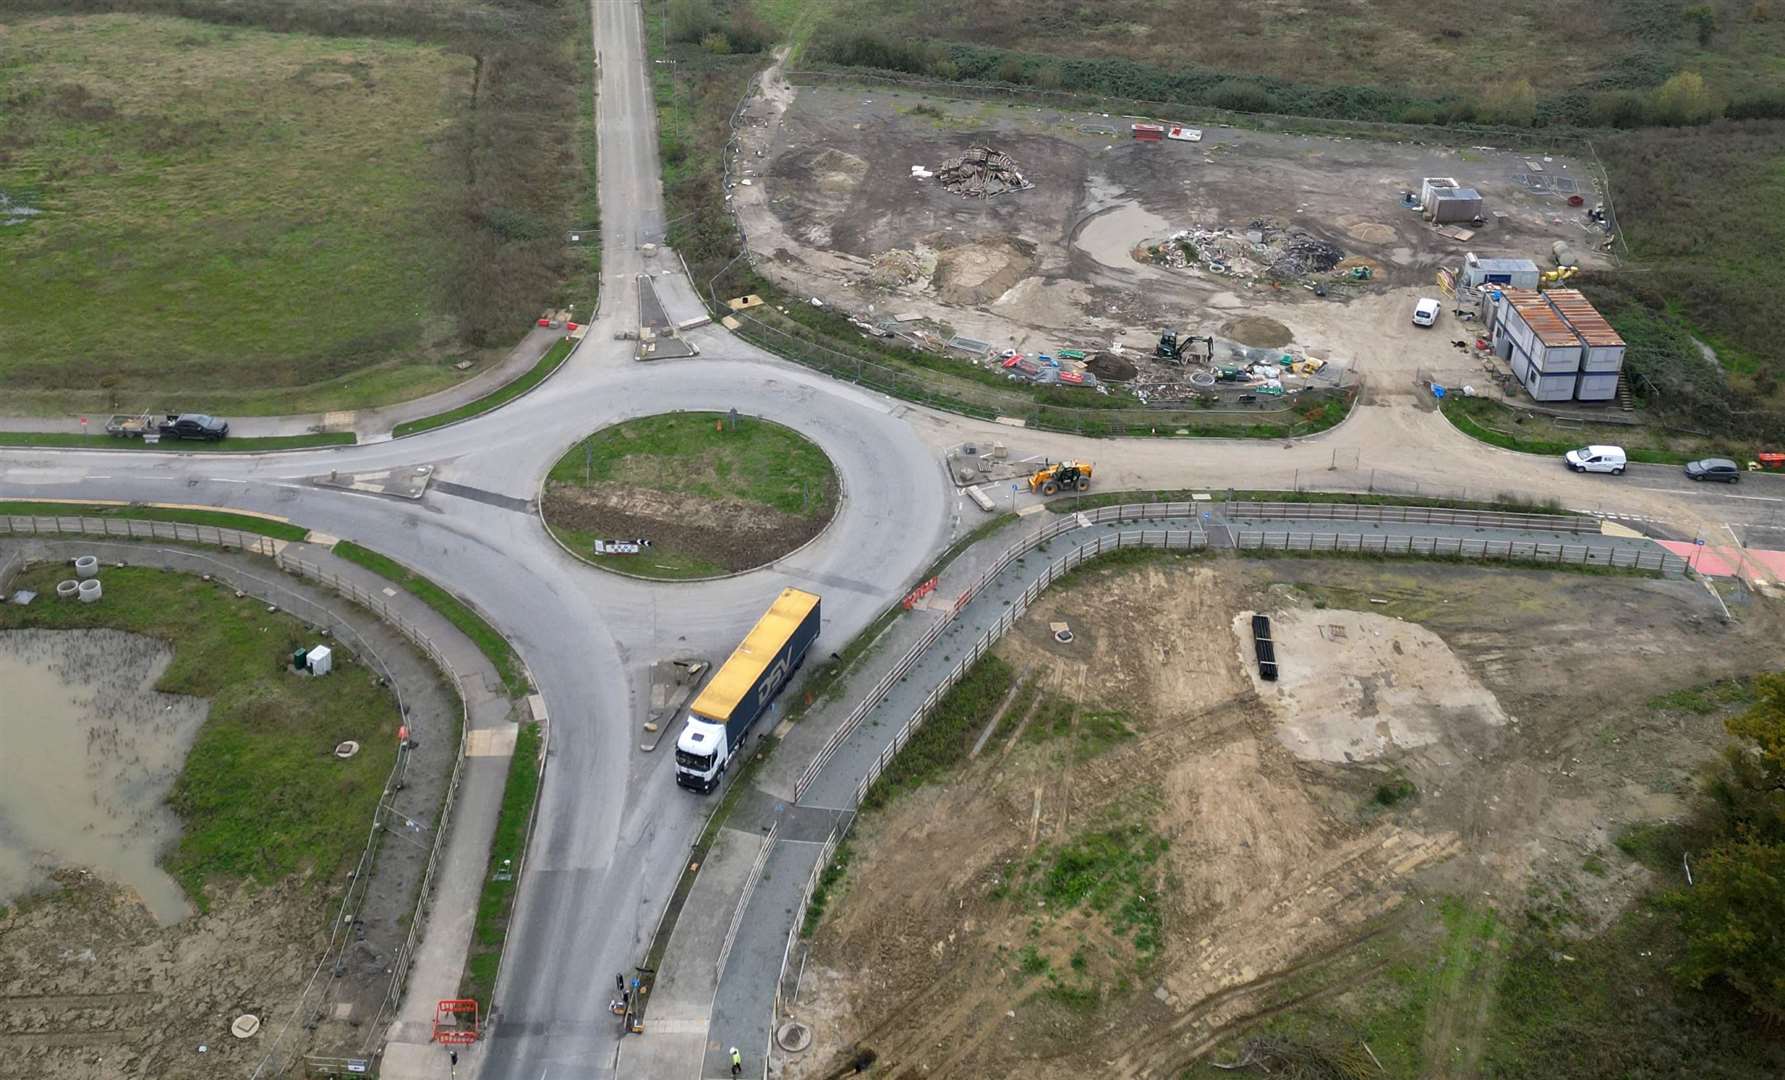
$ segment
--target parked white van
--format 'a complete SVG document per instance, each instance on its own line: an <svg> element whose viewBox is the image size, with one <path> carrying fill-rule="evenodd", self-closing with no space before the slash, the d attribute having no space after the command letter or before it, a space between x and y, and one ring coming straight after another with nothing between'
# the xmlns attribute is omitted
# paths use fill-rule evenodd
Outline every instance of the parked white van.
<svg viewBox="0 0 1785 1080"><path fill-rule="evenodd" d="M1590 445L1577 449L1568 451L1564 456L1566 463L1576 472L1599 472L1621 475L1625 470L1627 458L1624 448L1608 445Z"/></svg>

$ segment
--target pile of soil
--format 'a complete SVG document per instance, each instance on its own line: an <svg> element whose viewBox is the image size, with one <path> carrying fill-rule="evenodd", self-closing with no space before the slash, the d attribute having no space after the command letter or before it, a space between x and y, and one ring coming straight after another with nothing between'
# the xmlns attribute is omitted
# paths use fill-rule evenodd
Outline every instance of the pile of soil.
<svg viewBox="0 0 1785 1080"><path fill-rule="evenodd" d="M554 526L612 539L650 539L654 551L683 553L719 565L727 572L739 572L761 566L802 546L823 531L833 517L838 499L834 488L812 494L819 507L809 516L793 515L756 503L734 498L713 498L634 487L616 487L597 490L556 483L547 486L542 505L543 517Z"/></svg>
<svg viewBox="0 0 1785 1080"><path fill-rule="evenodd" d="M1276 320L1264 317L1251 316L1234 320L1224 325L1220 331L1221 335L1247 346L1259 348L1278 348L1288 345L1293 339L1293 333L1283 324Z"/></svg>
<svg viewBox="0 0 1785 1080"><path fill-rule="evenodd" d="M1108 352L1099 352L1088 359L1086 368L1104 382L1125 382L1133 379L1138 373L1137 367L1131 362L1124 358Z"/></svg>

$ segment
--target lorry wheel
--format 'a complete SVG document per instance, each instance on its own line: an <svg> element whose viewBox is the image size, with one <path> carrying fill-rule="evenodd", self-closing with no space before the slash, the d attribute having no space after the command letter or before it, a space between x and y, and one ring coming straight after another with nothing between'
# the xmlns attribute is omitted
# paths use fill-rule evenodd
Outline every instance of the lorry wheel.
<svg viewBox="0 0 1785 1080"><path fill-rule="evenodd" d="M1059 485L1056 481L1050 480L1044 483L1042 489L1043 496L1052 496L1058 493L1059 489Z"/></svg>

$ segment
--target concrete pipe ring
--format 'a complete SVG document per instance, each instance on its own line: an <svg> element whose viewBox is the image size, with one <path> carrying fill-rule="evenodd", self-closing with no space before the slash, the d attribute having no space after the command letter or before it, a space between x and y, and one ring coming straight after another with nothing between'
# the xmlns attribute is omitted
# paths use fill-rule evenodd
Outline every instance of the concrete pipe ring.
<svg viewBox="0 0 1785 1080"><path fill-rule="evenodd" d="M78 579L84 580L96 577L99 571L99 563L97 557L88 555L79 557L74 560L74 566Z"/></svg>
<svg viewBox="0 0 1785 1080"><path fill-rule="evenodd" d="M796 1053L806 1050L811 1046L813 1039L812 1029L808 1025L798 1022L788 1022L778 1028L776 1034L777 1045L785 1052Z"/></svg>
<svg viewBox="0 0 1785 1080"><path fill-rule="evenodd" d="M1200 387L1212 387L1216 383L1216 378L1213 373L1204 371L1197 371L1190 374L1190 381L1192 385Z"/></svg>
<svg viewBox="0 0 1785 1080"><path fill-rule="evenodd" d="M102 585L98 578L92 578L86 580L78 581L77 588L79 600L83 603L90 603L97 602L102 596Z"/></svg>
<svg viewBox="0 0 1785 1080"><path fill-rule="evenodd" d="M1063 644L1070 644L1074 639L1074 634L1070 629L1057 631L1054 635L1056 641Z"/></svg>
<svg viewBox="0 0 1785 1080"><path fill-rule="evenodd" d="M75 598L78 594L80 582L72 579L59 582L56 587L56 594L59 599L67 600Z"/></svg>

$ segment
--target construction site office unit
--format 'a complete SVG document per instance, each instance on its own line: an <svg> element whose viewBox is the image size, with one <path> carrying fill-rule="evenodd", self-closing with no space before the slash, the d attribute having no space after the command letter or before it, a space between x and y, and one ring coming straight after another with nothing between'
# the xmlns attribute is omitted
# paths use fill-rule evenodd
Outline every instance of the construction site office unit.
<svg viewBox="0 0 1785 1080"><path fill-rule="evenodd" d="M743 746L749 731L795 673L818 635L820 623L820 596L790 588L784 589L690 706L686 721L676 743L676 783L682 787L708 794L717 787L729 764Z"/></svg>

